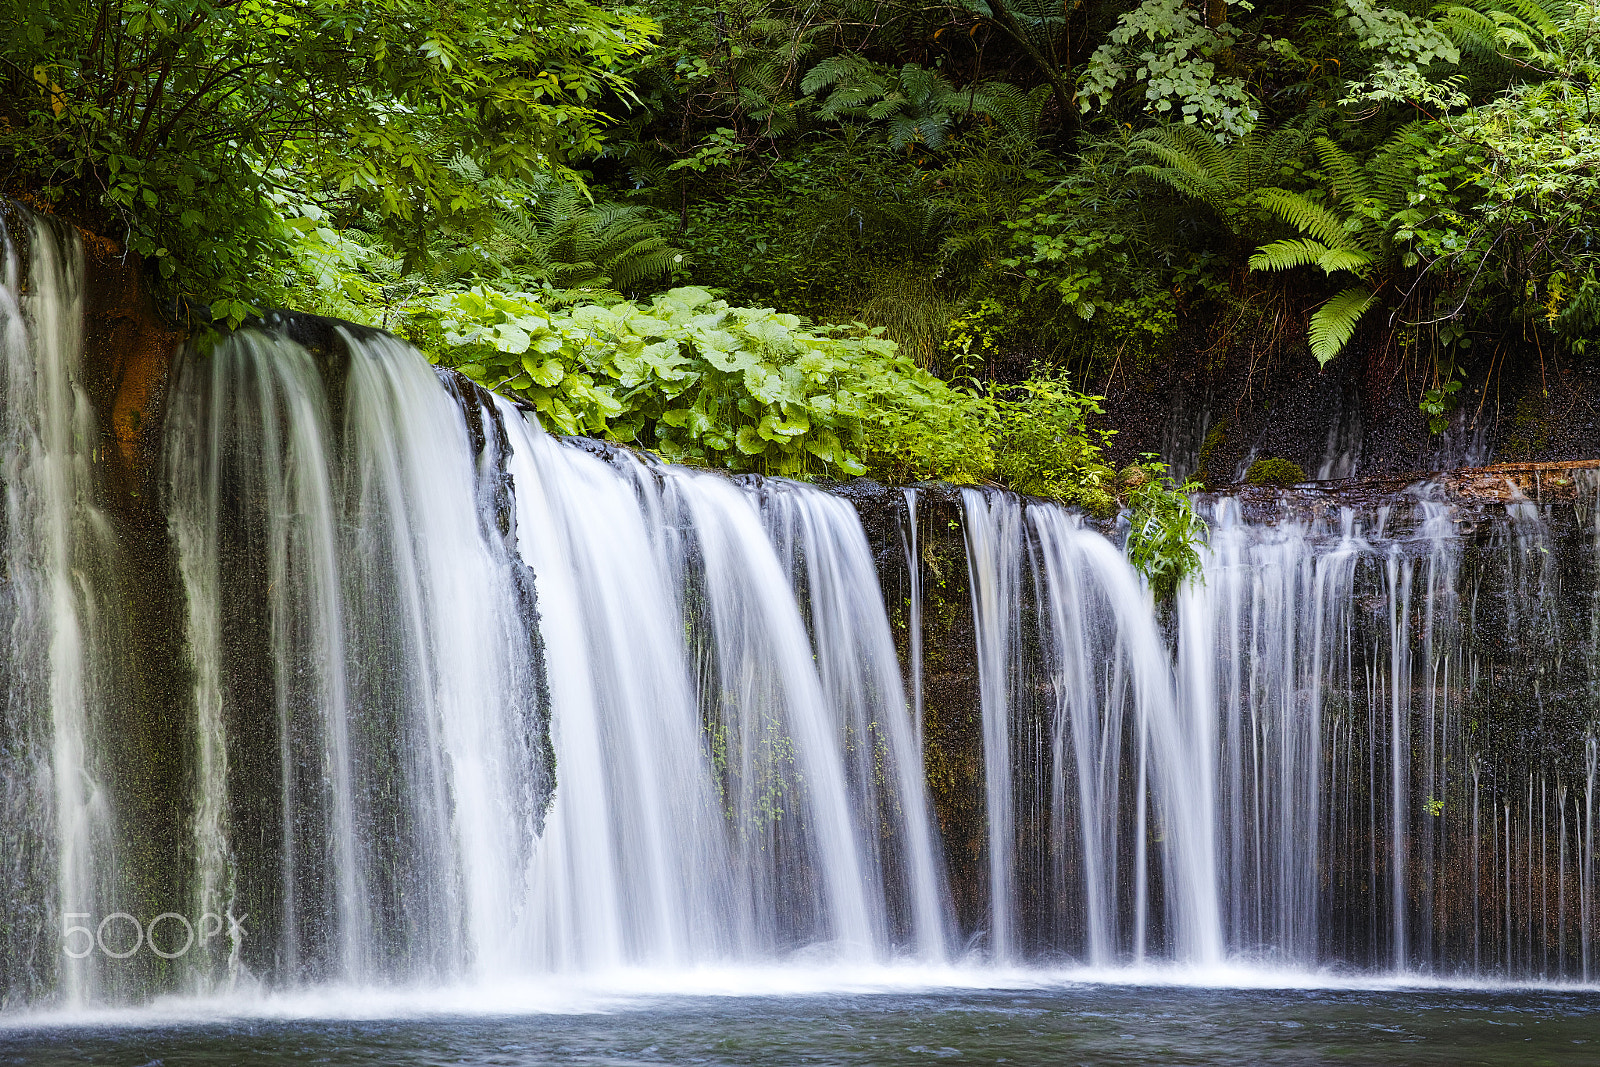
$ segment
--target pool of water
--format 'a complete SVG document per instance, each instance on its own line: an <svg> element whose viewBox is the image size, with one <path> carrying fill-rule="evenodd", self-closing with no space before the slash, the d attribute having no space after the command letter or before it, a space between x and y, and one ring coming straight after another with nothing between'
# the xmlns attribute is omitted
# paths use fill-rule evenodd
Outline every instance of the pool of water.
<svg viewBox="0 0 1600 1067"><path fill-rule="evenodd" d="M0 1064L104 1064L122 1067L308 1064L360 1065L921 1064L949 1060L984 1063L1205 1065L1298 1064L1600 1064L1600 992L1592 989L1323 984L1218 988L1182 984L1069 980L1006 981L1006 988L959 987L915 988L840 982L841 991L824 992L801 981L780 994L785 978L770 975L740 984L737 975L682 983L691 993L524 988L408 994L318 993L296 997L165 1002L130 1011L11 1017L0 1022Z"/></svg>

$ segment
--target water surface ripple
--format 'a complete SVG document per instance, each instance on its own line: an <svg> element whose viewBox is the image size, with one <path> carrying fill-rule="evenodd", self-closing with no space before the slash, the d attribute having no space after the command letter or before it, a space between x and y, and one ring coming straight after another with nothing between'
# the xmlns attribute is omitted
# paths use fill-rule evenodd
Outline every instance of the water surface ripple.
<svg viewBox="0 0 1600 1067"><path fill-rule="evenodd" d="M348 1065L919 1064L945 1060L999 1064L1399 1064L1572 1065L1600 1063L1600 994L1583 990L1409 989L1227 989L1069 984L1047 989L739 996L652 996L559 1014L446 1015L387 1019L235 1018L227 1021L171 1023L154 1014L130 1015L120 1022L36 1025L0 1030L0 1063L155 1065Z"/></svg>

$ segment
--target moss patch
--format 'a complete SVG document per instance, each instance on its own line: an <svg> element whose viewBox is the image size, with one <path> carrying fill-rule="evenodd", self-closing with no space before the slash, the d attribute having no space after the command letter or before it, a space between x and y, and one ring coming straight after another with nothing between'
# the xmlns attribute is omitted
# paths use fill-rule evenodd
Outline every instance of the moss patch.
<svg viewBox="0 0 1600 1067"><path fill-rule="evenodd" d="M1299 465L1279 457L1258 459L1248 468L1245 481L1252 485L1266 485L1287 486L1306 481L1305 470Z"/></svg>

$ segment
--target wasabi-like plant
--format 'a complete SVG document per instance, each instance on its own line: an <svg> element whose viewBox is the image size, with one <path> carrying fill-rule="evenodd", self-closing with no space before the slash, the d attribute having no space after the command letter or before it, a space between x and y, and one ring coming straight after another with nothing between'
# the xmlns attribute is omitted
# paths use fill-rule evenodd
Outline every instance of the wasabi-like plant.
<svg viewBox="0 0 1600 1067"><path fill-rule="evenodd" d="M763 308L734 308L701 288L676 288L645 303L558 307L546 296L476 287L439 296L411 310L412 335L437 359L490 388L527 399L551 432L597 436L649 449L674 462L796 477L874 474L897 481L933 477L969 482L989 469L991 462L983 399L958 390L918 367L877 331L858 325L808 327L799 317Z"/></svg>

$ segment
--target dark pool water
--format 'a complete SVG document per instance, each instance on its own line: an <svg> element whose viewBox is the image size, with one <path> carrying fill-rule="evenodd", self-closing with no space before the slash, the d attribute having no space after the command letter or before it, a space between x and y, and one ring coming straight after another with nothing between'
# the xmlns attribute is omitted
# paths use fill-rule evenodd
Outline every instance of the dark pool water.
<svg viewBox="0 0 1600 1067"><path fill-rule="evenodd" d="M655 997L616 1011L508 1016L446 1015L384 1020L241 1019L205 1023L33 1024L0 1026L0 1064L100 1064L144 1067L192 1065L885 1064L936 1063L1223 1065L1281 1064L1600 1065L1600 993L1556 991L1412 990L1231 990L1085 985L1044 990L784 996Z"/></svg>

